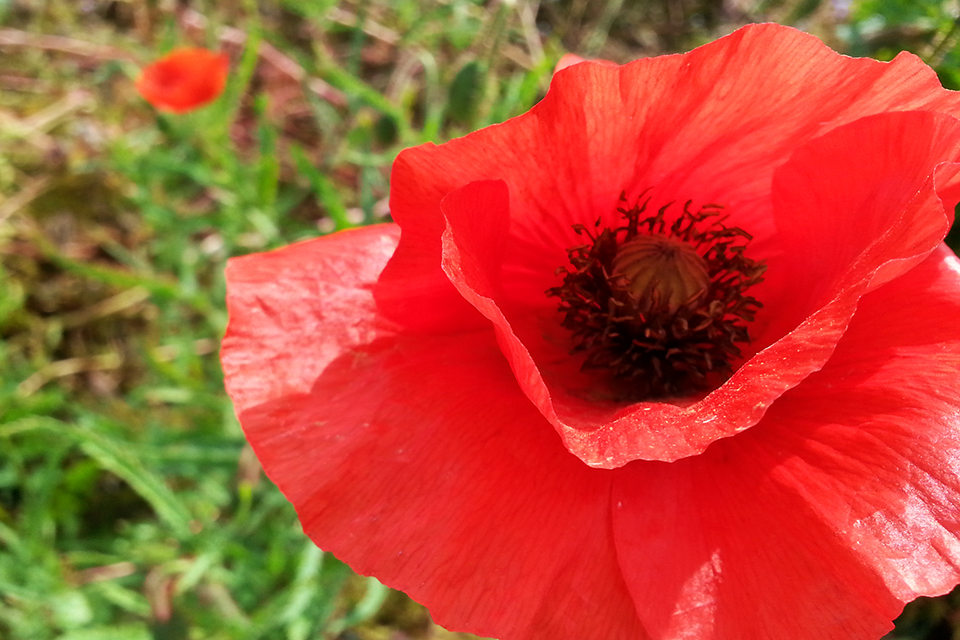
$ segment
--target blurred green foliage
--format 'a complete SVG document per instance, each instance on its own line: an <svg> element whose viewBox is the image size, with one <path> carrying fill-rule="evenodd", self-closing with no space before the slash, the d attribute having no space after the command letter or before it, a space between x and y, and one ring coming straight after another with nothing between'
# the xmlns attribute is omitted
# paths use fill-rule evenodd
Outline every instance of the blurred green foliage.
<svg viewBox="0 0 960 640"><path fill-rule="evenodd" d="M908 50L919 55L936 70L944 86L955 90L960 89L960 50L957 46L960 40L960 6L952 0L915 2L908 0L864 0L855 5L851 14L852 20L843 33L848 42L850 54L874 57L883 60L890 59L902 50Z"/></svg>
<svg viewBox="0 0 960 640"><path fill-rule="evenodd" d="M546 92L553 65L566 50L618 60L688 49L755 20L795 23L845 52L888 58L905 48L931 61L947 86L960 87L956 2L651 0L645 1L315 0L145 1L0 0L0 363L0 639L157 640L180 638L438 638L453 636L433 627L423 609L371 579L362 578L305 539L290 506L264 476L248 448L223 390L217 351L226 324L223 271L226 259L357 225L386 220L390 162L404 146L448 139L525 112ZM183 117L155 113L131 87L140 66L174 45L188 43L225 49L233 59L229 86L220 101ZM942 599L910 608L896 638L951 638L954 601Z"/></svg>

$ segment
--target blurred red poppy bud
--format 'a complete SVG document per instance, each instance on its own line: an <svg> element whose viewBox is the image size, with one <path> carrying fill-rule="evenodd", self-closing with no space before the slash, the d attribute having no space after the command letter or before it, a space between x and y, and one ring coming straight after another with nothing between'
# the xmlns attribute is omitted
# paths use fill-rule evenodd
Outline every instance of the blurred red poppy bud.
<svg viewBox="0 0 960 640"><path fill-rule="evenodd" d="M224 90L229 67L229 57L223 53L218 53L202 48L178 48L145 67L135 86L145 100L161 111L176 113L185 113L206 105L216 99Z"/></svg>

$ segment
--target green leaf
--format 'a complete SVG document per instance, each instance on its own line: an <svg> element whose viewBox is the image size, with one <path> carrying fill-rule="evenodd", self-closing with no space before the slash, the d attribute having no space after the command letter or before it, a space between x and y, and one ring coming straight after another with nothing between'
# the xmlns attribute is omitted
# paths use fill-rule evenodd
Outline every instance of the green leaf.
<svg viewBox="0 0 960 640"><path fill-rule="evenodd" d="M339 195L327 177L317 169L309 159L303 149L297 145L291 145L290 151L299 173L308 179L315 196L329 217L334 221L336 230L341 230L352 226L348 219L346 209Z"/></svg>
<svg viewBox="0 0 960 640"><path fill-rule="evenodd" d="M189 524L191 517L182 503L159 477L147 469L132 452L111 439L92 430L45 417L27 417L0 427L0 438L33 430L47 430L70 438L102 468L125 480L154 510L159 518L167 524L178 538L184 539L191 535Z"/></svg>
<svg viewBox="0 0 960 640"><path fill-rule="evenodd" d="M485 72L480 63L474 60L467 63L459 70L450 86L447 109L447 113L451 120L465 126L470 126L477 117L478 107L483 95L483 85Z"/></svg>
<svg viewBox="0 0 960 640"><path fill-rule="evenodd" d="M57 640L152 640L151 635L146 625L141 623L119 625L101 626L74 630L60 636Z"/></svg>

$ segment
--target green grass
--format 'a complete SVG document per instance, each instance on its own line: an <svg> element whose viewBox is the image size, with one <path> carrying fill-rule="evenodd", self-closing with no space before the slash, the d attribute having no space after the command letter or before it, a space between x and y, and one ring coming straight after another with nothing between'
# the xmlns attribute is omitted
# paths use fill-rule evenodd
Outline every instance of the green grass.
<svg viewBox="0 0 960 640"><path fill-rule="evenodd" d="M724 14L716 1L588 2L576 0L532 2L252 0L191 2L178 14L173 1L0 0L0 400L0 638L85 640L263 639L443 637L421 608L317 549L304 537L291 508L264 476L243 437L223 388L217 354L225 323L223 267L227 258L386 218L391 160L404 146L446 140L524 112L544 95L554 63L566 50L618 60L691 48L754 19L794 22L841 49L882 56L902 46L932 58L947 85L960 83L949 4L928 3L921 12L894 0L864 0L846 16L835 16L829 2L757 1L736 14ZM233 60L227 92L213 105L184 116L159 115L139 98L131 84L140 66L176 44L223 45ZM944 598L905 615L899 637L923 638L955 610Z"/></svg>

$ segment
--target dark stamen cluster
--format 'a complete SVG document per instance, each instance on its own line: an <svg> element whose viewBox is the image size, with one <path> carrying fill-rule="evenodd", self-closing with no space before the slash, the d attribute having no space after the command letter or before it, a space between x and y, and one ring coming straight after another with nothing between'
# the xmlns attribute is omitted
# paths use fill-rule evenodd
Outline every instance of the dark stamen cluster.
<svg viewBox="0 0 960 640"><path fill-rule="evenodd" d="M643 218L650 198L629 208L617 209L626 219L623 227L601 229L599 219L592 230L583 225L573 225L576 232L590 241L567 250L571 266L557 269L564 275L563 285L549 289L547 295L560 297L559 310L565 315L561 325L571 331L575 344L570 353L586 352L583 369L605 369L624 382L621 392L632 400L684 396L717 386L732 373L732 363L742 356L737 344L750 341L746 324L752 320L761 303L743 292L762 281L766 262L748 259L743 253L752 236L741 229L723 225L726 218L719 205L706 205L693 212L688 201L679 217L668 226L664 219L668 204L654 215ZM705 262L710 284L679 305L662 300L655 287L639 300L626 277L613 268L618 249L641 234L672 239L690 245Z"/></svg>

